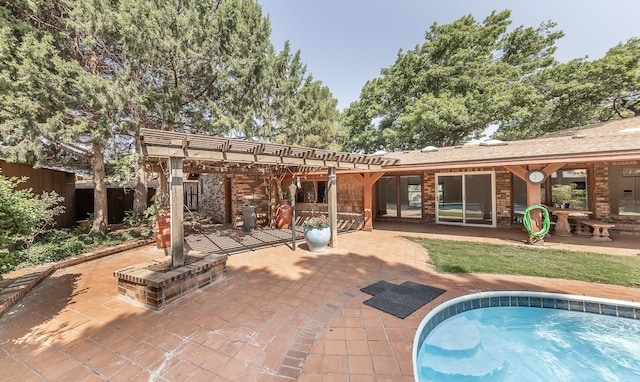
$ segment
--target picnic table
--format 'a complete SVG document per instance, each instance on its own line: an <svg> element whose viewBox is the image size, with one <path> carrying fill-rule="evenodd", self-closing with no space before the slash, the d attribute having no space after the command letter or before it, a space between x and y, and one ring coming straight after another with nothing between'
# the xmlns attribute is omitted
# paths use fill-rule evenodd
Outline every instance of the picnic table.
<svg viewBox="0 0 640 382"><path fill-rule="evenodd" d="M547 209L558 218L555 227L555 234L561 236L572 236L570 223L569 222L569 216L584 216L591 215L593 211L564 208L560 208L552 207Z"/></svg>

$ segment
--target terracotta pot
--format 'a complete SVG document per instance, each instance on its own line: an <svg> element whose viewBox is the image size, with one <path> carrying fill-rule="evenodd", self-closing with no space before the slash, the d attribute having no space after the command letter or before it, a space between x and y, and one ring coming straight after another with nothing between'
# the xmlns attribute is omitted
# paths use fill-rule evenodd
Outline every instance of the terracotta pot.
<svg viewBox="0 0 640 382"><path fill-rule="evenodd" d="M171 240L171 230L170 226L171 220L169 207L162 207L166 212L166 214L157 218L156 221L156 231L154 236L156 241L157 248L166 248L170 246Z"/></svg>
<svg viewBox="0 0 640 382"><path fill-rule="evenodd" d="M281 199L278 204L276 208L276 222L277 228L282 229L289 229L291 224L292 214L292 208L288 199Z"/></svg>

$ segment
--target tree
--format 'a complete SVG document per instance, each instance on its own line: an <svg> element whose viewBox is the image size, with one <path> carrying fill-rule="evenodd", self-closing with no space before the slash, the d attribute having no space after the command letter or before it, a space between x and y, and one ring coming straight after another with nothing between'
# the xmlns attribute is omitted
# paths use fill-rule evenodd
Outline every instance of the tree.
<svg viewBox="0 0 640 382"><path fill-rule="evenodd" d="M285 41L283 50L277 53L272 50L269 54L268 74L266 83L264 104L265 110L252 133L254 138L277 143L296 145L318 148L339 148L335 137L341 130L339 123L339 112L337 108L337 101L333 96L329 89L307 72L307 66L303 64L300 50L292 53L289 41Z"/></svg>
<svg viewBox="0 0 640 382"><path fill-rule="evenodd" d="M302 113L301 132L296 136L297 142L291 139L283 143L296 144L307 147L337 150L341 149L339 136L341 131L339 121L340 114L337 109L337 105L338 101L334 98L328 87L322 85L321 81L315 80L309 75L297 96L298 112Z"/></svg>
<svg viewBox="0 0 640 382"><path fill-rule="evenodd" d="M51 160L41 154L54 147L85 158L92 169L95 186L94 224L91 233L106 233L107 227L105 158L131 158L130 153L140 150L139 133L141 126L196 133L225 134L235 131L251 135L264 107L263 75L268 61L270 28L257 3L247 0L184 2L158 2L143 0L124 0L120 2L58 0L38 2L34 8L24 3L10 3L2 7L4 34L8 38L3 48L8 54L2 65L3 90L3 109L0 117L3 154L9 159L31 163ZM146 188L140 160L131 168L136 175L138 190L135 204L139 210L146 205Z"/></svg>
<svg viewBox="0 0 640 382"><path fill-rule="evenodd" d="M593 64L585 59L577 59L550 67L531 76L525 80L534 90L516 101L516 107L511 119L502 123L492 138L504 140L523 139L539 136L545 133L593 123L599 121L600 85L590 79L589 74L592 70Z"/></svg>
<svg viewBox="0 0 640 382"><path fill-rule="evenodd" d="M603 58L592 61L582 58L559 64L538 72L525 80L536 90L533 95L522 102L521 113L507 123L503 124L493 137L506 140L535 137L545 133L616 119L640 115L640 39L633 38L623 44L619 44L608 51Z"/></svg>
<svg viewBox="0 0 640 382"><path fill-rule="evenodd" d="M2 143L0 154L9 160L39 165L46 161L51 164L67 156L59 154L60 150L89 161L93 170L95 189L94 223L91 233L106 233L107 227L106 192L104 162L104 142L112 136L111 131L115 110L112 84L102 75L105 71L112 71L104 60L100 60L101 40L94 38L97 24L88 23L81 28L79 23L72 23L64 16L76 10L70 1L40 1L31 3L9 2L0 7L3 59L0 65L0 76L3 90L0 94L0 139Z"/></svg>
<svg viewBox="0 0 640 382"><path fill-rule="evenodd" d="M630 38L625 44L621 43L609 50L603 58L594 62L593 76L594 80L601 84L602 104L603 108L601 120L617 118L624 118L634 116L640 116L640 38Z"/></svg>
<svg viewBox="0 0 640 382"><path fill-rule="evenodd" d="M244 0L185 2L159 2L143 0L123 0L115 12L113 30L119 31L121 52L118 63L120 70L116 78L120 89L121 117L121 134L129 136L130 150L138 153L138 161L132 162L130 174L136 174L136 191L134 201L134 213L140 217L146 204L146 186L140 151L139 130L143 127L186 132L219 135L250 135L255 130L253 121L259 118L262 109L267 56L271 46L269 41L270 27L267 20L262 18L260 9L255 2Z"/></svg>
<svg viewBox="0 0 640 382"><path fill-rule="evenodd" d="M427 145L446 146L462 144L472 138L480 137L490 124L500 124L513 118L517 103L532 96L534 89L526 82L526 78L536 72L551 66L554 62L555 41L562 36L562 32L554 31L555 24L551 22L543 23L537 29L520 26L508 33L510 11L494 12L479 24L470 14L446 25L433 24L425 34L426 42L405 53L400 52L393 66L381 70L382 76L368 82L363 88L360 99L352 104L345 112L344 121L349 137L348 149L369 152L379 150L413 149Z"/></svg>

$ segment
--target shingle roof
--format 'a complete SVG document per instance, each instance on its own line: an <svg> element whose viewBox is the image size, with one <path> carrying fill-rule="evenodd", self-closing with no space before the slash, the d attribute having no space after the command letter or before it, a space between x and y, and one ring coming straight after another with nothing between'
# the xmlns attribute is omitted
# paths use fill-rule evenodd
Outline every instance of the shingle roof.
<svg viewBox="0 0 640 382"><path fill-rule="evenodd" d="M387 153L385 158L395 158L400 161L392 168L414 167L418 166L423 167L441 168L448 167L467 167L472 165L527 164L603 160L640 160L640 116L574 128L547 134L539 138L505 142L503 145L488 145L476 144L453 147L446 147L440 148L436 151L418 150Z"/></svg>

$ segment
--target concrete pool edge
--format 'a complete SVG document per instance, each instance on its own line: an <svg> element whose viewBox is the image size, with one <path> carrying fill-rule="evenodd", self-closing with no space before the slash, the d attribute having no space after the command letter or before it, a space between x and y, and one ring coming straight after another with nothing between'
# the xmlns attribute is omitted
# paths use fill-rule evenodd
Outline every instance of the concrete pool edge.
<svg viewBox="0 0 640 382"><path fill-rule="evenodd" d="M460 313L471 310L483 308L511 306L547 308L574 311L640 320L640 302L636 302L578 295L544 292L522 291L492 291L488 292L481 292L460 296L447 301L437 306L426 315L419 324L413 339L412 360L414 380L418 382L418 374L417 359L419 346L432 330L443 321Z"/></svg>

